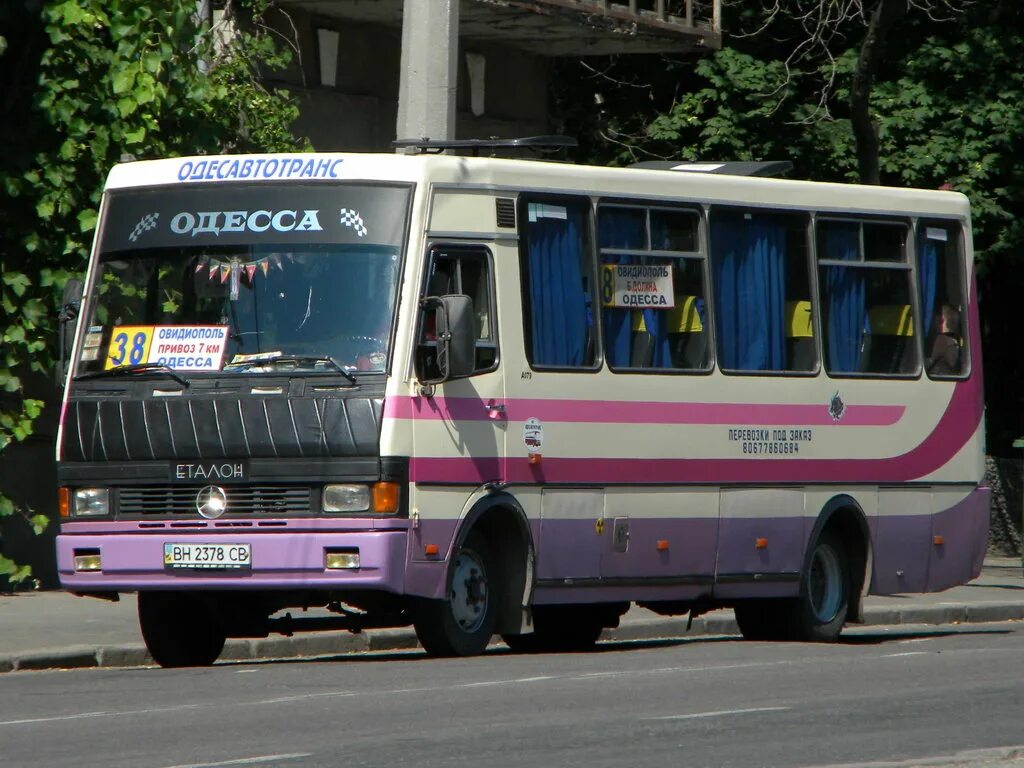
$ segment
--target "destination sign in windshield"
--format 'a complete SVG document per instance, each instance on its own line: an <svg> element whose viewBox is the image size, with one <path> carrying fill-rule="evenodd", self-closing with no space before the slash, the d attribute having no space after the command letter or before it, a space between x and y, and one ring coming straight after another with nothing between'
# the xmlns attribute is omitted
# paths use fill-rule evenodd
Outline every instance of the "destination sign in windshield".
<svg viewBox="0 0 1024 768"><path fill-rule="evenodd" d="M221 185L213 187L173 187L112 193L108 201L102 229L102 251L106 252L189 245L285 244L299 242L307 244L348 243L396 245L401 242L406 220L409 191L408 187L340 184L332 185Z"/></svg>

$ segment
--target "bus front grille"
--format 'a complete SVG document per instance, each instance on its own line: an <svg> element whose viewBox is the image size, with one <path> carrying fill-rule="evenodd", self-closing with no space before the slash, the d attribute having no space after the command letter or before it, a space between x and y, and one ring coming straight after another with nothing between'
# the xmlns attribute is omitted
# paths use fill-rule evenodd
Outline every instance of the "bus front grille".
<svg viewBox="0 0 1024 768"><path fill-rule="evenodd" d="M221 485L226 497L226 508L224 516L308 514L312 511L312 489L307 486L279 485ZM123 517L146 516L198 516L197 497L201 487L172 485L153 486L128 486L120 488L118 494L118 514Z"/></svg>

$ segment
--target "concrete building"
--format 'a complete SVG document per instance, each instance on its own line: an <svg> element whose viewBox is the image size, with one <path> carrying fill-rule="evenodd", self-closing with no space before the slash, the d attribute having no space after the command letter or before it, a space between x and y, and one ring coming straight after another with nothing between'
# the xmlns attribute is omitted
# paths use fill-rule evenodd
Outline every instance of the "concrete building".
<svg viewBox="0 0 1024 768"><path fill-rule="evenodd" d="M512 0L277 0L290 28L281 30L298 38L299 52L291 68L279 78L300 100L301 116L296 128L320 150L386 150L398 132L409 131L402 137L459 138L528 136L550 132L548 102L552 59L620 54L711 52L721 46L720 0ZM445 116L444 98L450 96L453 115Z"/></svg>

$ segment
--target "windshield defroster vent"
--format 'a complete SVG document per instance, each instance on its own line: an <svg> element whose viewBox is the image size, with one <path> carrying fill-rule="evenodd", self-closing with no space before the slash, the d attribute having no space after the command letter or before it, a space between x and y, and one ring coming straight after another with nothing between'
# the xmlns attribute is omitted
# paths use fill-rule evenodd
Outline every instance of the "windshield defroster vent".
<svg viewBox="0 0 1024 768"><path fill-rule="evenodd" d="M496 198L496 219L498 228L510 228L514 229L516 225L515 212L515 200L511 198Z"/></svg>

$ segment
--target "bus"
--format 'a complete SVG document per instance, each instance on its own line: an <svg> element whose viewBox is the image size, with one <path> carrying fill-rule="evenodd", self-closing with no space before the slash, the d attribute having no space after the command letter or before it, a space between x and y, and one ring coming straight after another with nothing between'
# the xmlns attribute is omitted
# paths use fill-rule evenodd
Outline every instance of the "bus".
<svg viewBox="0 0 1024 768"><path fill-rule="evenodd" d="M154 660L162 666L211 665L228 639L309 630L412 626L428 654L458 656L482 653L496 634L518 652L586 650L634 604L679 617L731 607L745 639L829 642L862 617L863 596L940 591L978 576L986 548L990 493L983 483L983 387L969 204L961 193L812 182L767 176L757 163L618 168L438 153L456 143L410 142L397 154L315 153L184 157L118 164L108 174L87 278L69 293L77 312L58 438L60 529L55 548L62 587L76 594L110 599L136 592L141 633ZM278 615L288 608L321 608L305 620Z"/></svg>

